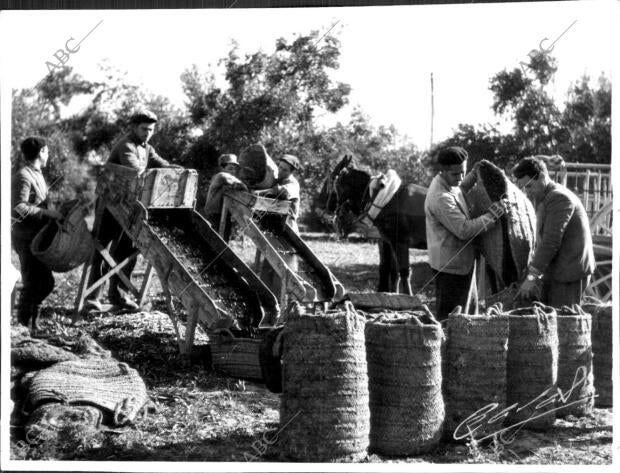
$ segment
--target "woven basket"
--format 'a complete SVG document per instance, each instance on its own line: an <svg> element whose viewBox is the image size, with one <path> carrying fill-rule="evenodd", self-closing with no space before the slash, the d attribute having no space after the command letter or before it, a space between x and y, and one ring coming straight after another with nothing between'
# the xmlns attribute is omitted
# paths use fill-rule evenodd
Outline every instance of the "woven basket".
<svg viewBox="0 0 620 473"><path fill-rule="evenodd" d="M554 406L538 410L534 407L544 400L540 396L548 390L548 397L555 395L557 388L558 352L557 317L553 308L536 304L531 307L509 311L509 332L507 362L507 405L517 404L521 410L513 409L507 419L508 425L524 422L524 427L534 430L546 430L555 423L555 411L547 412ZM530 402L538 398L539 402Z"/></svg>
<svg viewBox="0 0 620 473"><path fill-rule="evenodd" d="M60 402L72 404L88 404L96 406L112 414L112 423L119 426L131 423L148 400L145 384L135 369L130 368L127 364L105 359L90 359L84 360L62 362L44 370L39 371L32 380L29 387L29 403L33 408L47 402Z"/></svg>
<svg viewBox="0 0 620 473"><path fill-rule="evenodd" d="M595 407L613 407L613 401L612 367L613 363L612 320L612 302L604 303L592 298L588 298L582 307L584 311L591 314L592 318L592 331L591 335L593 358L594 385L596 394L595 403Z"/></svg>
<svg viewBox="0 0 620 473"><path fill-rule="evenodd" d="M516 307L516 297L519 291L519 287L517 283L512 283L507 287L496 293L486 296L484 303L484 308L489 308L494 305L501 304L502 309L505 311L510 310Z"/></svg>
<svg viewBox="0 0 620 473"><path fill-rule="evenodd" d="M32 241L31 246L32 253L51 270L57 272L67 272L77 267L89 258L94 248L93 240L84 218L85 214L85 207L76 202L68 211L63 220L62 224L54 220L45 225Z"/></svg>
<svg viewBox="0 0 620 473"><path fill-rule="evenodd" d="M408 456L424 453L434 448L442 438L444 417L444 404L442 395L441 348L443 333L441 326L434 318L423 311L398 313L394 318L377 317L382 320L368 322L365 329L370 401L370 451L389 456Z"/></svg>
<svg viewBox="0 0 620 473"><path fill-rule="evenodd" d="M488 435L501 430L503 418L491 423L487 421L478 423L474 420L469 423L464 421L477 411L495 402L498 406L486 417L490 417L506 408L507 370L507 359L509 328L508 317L491 307L484 315L471 315L460 313L451 313L448 319L448 339L446 351L446 368L444 384L445 392L446 414L445 432L455 439L463 439L471 428L471 435L478 439L482 439Z"/></svg>
<svg viewBox="0 0 620 473"><path fill-rule="evenodd" d="M12 363L31 370L44 368L63 361L77 360L79 358L75 354L62 348L48 344L45 340L28 338L24 337L19 339L12 340L11 353L11 359Z"/></svg>
<svg viewBox="0 0 620 473"><path fill-rule="evenodd" d="M40 406L32 412L25 427L26 439L34 444L54 442L59 440L58 435L63 429L68 428L75 432L78 429L79 434L95 433L102 423L103 417L102 413L97 407L85 405L72 405L56 403L48 403Z"/></svg>
<svg viewBox="0 0 620 473"><path fill-rule="evenodd" d="M261 381L263 378L259 359L260 339L235 337L228 331L221 331L217 336L212 339L209 345L211 352L213 367L217 370L228 376L244 379Z"/></svg>
<svg viewBox="0 0 620 473"><path fill-rule="evenodd" d="M578 307L574 310L566 307L557 310L557 325L559 345L558 370L558 376L557 383L563 394L562 399L558 400L557 407L562 408L557 411L557 417L564 417L570 415L583 416L591 413L594 403L594 381L592 359L591 326L591 315L584 312Z"/></svg>
<svg viewBox="0 0 620 473"><path fill-rule="evenodd" d="M507 286L514 282L522 280L525 276L529 259L532 255L535 242L535 210L527 198L506 176L502 170L487 160L482 160L479 165L476 183L466 195L467 200L471 207L470 215L474 218L486 213L492 203L503 198L509 202L507 213L489 230L480 235L481 249L489 265L500 279L502 286Z"/></svg>
<svg viewBox="0 0 620 473"><path fill-rule="evenodd" d="M283 332L283 392L281 397L279 443L283 457L297 461L329 461L347 459L355 460L365 455L368 444L369 427L368 380L364 341L364 319L357 314L350 303L345 303L345 310L315 315L306 315L297 307L291 311Z"/></svg>

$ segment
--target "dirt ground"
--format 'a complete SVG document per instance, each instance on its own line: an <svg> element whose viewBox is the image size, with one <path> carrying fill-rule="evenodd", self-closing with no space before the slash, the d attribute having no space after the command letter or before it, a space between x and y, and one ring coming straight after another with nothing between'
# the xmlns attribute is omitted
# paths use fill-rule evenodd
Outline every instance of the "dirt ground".
<svg viewBox="0 0 620 473"><path fill-rule="evenodd" d="M172 324L166 313L160 286L155 277L150 290L151 298L146 311L133 314L105 314L93 315L73 326L68 326L81 272L76 270L65 274L56 274L56 290L46 301L42 316L47 331L52 334L61 331L70 336L84 331L113 353L114 357L137 369L145 382L155 408L141 416L132 427L84 435L80 432L64 432L62 441L29 445L28 449L16 449L17 442L24 439L24 432L16 415L11 430L11 455L13 459L151 461L281 461L277 442L258 454L255 448L257 440L277 433L279 425L279 395L271 393L261 384L229 378L211 370L207 359L197 354L191 364L179 354ZM408 458L391 459L370 454L362 462L492 463L549 465L580 464L610 464L612 460L612 409L596 409L588 417L557 420L553 428L543 433L521 430L512 443L493 442L487 445L443 443L429 454ZM318 237L307 239L309 245L349 290L368 291L376 289L378 253L376 244L342 242ZM433 285L427 283L431 275L424 251L411 251L414 290L432 302ZM245 261L254 261L252 243L235 241L234 247ZM199 332L196 343L199 354L207 339ZM139 278L145 266L140 262L134 275Z"/></svg>

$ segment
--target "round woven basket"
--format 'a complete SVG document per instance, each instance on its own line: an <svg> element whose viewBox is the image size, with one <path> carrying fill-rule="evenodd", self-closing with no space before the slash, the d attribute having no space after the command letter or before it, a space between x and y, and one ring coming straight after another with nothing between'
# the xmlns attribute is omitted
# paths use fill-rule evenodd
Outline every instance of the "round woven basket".
<svg viewBox="0 0 620 473"><path fill-rule="evenodd" d="M593 358L594 385L596 394L595 403L595 407L613 407L613 401L612 367L613 363L612 324L612 303L603 303L590 297L582 307L584 311L591 314L592 318L592 330L591 335Z"/></svg>
<svg viewBox="0 0 620 473"><path fill-rule="evenodd" d="M85 207L76 203L68 212L61 223L54 220L45 225L32 241L31 246L32 253L51 270L57 272L66 272L76 268L87 260L93 251L94 245L92 237L84 218Z"/></svg>
<svg viewBox="0 0 620 473"><path fill-rule="evenodd" d="M222 331L217 335L212 338L209 345L210 347L213 367L224 374L230 376L243 379L262 381L263 378L259 359L260 339L235 337L228 331Z"/></svg>
<svg viewBox="0 0 620 473"><path fill-rule="evenodd" d="M279 443L283 457L297 461L314 461L355 460L365 455L368 446L369 424L368 393L368 380L364 341L364 319L358 315L349 303L345 305L345 310L315 315L306 315L298 308L290 312L283 333L283 392L281 397Z"/></svg>
<svg viewBox="0 0 620 473"><path fill-rule="evenodd" d="M566 307L557 310L558 349L559 353L558 360L558 376L557 383L562 392L562 397L558 399L556 415L561 418L569 415L582 416L591 413L594 403L594 381L592 359L591 326L591 315L584 312L579 308L574 310Z"/></svg>
<svg viewBox="0 0 620 473"><path fill-rule="evenodd" d="M492 403L498 405L487 417L491 419L493 415L506 408L507 368L507 351L509 331L508 317L504 314L490 310L487 315L471 315L459 313L451 313L448 319L448 341L446 351L445 393L446 411L446 421L445 425L446 437L450 436L456 439L462 439L471 428L471 436L480 439L501 430L503 418L490 422L465 421L469 416Z"/></svg>
<svg viewBox="0 0 620 473"><path fill-rule="evenodd" d="M443 432L444 404L442 395L441 350L443 331L440 324L431 316L422 311L398 313L395 317L381 317L381 320L368 322L365 328L370 400L370 450L380 454L394 456L407 456L419 454L429 451L439 443Z"/></svg>
<svg viewBox="0 0 620 473"><path fill-rule="evenodd" d="M555 394L557 387L558 353L557 316L553 308L536 304L531 307L512 310L507 313L509 317L509 333L507 359L507 405L518 404L518 409L512 409L507 419L507 426L523 422L520 426L534 430L545 430L553 426L556 416L552 406L536 410L536 405ZM539 396L546 392L544 399ZM533 402L537 397L539 401Z"/></svg>

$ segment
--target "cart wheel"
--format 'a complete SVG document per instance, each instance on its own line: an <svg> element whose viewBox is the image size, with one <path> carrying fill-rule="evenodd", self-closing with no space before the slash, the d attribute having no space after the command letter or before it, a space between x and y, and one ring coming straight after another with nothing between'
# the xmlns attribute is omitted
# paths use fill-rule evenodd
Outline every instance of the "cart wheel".
<svg viewBox="0 0 620 473"><path fill-rule="evenodd" d="M610 301L612 294L612 234L613 204L611 200L601 208L592 218L590 222L590 226L593 233L593 237L594 254L596 262L596 267L589 286L586 290L586 295L592 296L602 301Z"/></svg>

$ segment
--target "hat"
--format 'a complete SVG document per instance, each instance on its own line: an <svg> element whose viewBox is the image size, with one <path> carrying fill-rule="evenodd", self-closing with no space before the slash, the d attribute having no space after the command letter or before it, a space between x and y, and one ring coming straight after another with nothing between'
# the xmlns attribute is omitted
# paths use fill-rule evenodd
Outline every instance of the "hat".
<svg viewBox="0 0 620 473"><path fill-rule="evenodd" d="M234 164L238 166L239 166L238 160L236 155L234 154L222 154L219 158L219 165L220 167L224 167L229 164Z"/></svg>
<svg viewBox="0 0 620 473"><path fill-rule="evenodd" d="M284 162L290 165L295 170L299 169L300 165L299 159L296 156L288 154L284 154L279 160Z"/></svg>
<svg viewBox="0 0 620 473"><path fill-rule="evenodd" d="M31 136L22 141L20 148L26 160L29 161L36 159L39 153L47 144L44 138L36 136Z"/></svg>
<svg viewBox="0 0 620 473"><path fill-rule="evenodd" d="M462 148L457 146L445 148L439 151L437 161L440 165L444 165L448 166L453 165L458 165L462 163L468 159L468 154L466 150Z"/></svg>
<svg viewBox="0 0 620 473"><path fill-rule="evenodd" d="M144 109L140 109L131 116L131 123L135 124L144 123L156 123L158 120L157 116L152 112L148 110Z"/></svg>

